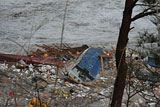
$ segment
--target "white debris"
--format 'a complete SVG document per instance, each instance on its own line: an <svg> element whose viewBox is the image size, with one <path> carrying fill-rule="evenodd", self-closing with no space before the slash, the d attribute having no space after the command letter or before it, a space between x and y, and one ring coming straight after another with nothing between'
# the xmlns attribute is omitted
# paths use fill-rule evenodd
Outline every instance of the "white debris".
<svg viewBox="0 0 160 107"><path fill-rule="evenodd" d="M139 103L142 104L143 103L142 99L139 99Z"/></svg>

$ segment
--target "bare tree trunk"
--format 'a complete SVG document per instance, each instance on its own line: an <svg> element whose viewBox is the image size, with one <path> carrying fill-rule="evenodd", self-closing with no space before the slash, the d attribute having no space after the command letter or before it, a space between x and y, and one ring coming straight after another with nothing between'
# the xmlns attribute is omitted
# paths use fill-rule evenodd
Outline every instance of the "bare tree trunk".
<svg viewBox="0 0 160 107"><path fill-rule="evenodd" d="M157 27L158 33L158 44L160 47L160 22L158 18L158 23Z"/></svg>
<svg viewBox="0 0 160 107"><path fill-rule="evenodd" d="M122 99L125 86L125 83L127 71L127 66L125 60L125 49L128 42L128 34L130 30L130 26L132 19L131 21L132 14L132 10L135 5L136 1L137 0L126 0L125 7L123 14L122 24L120 30L117 46L116 51L116 65L118 73L116 78L114 86L114 90L111 104L111 107L121 107Z"/></svg>

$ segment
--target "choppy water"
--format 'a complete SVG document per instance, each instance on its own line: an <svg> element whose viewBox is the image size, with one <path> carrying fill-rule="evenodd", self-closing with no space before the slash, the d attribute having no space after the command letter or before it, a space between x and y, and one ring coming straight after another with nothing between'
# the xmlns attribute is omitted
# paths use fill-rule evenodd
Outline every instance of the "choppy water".
<svg viewBox="0 0 160 107"><path fill-rule="evenodd" d="M66 0L0 0L0 52L13 53L17 53L22 49L17 44L12 41L14 41L22 45L28 46L31 40L31 44L40 44L44 43L47 44L56 43L60 43L60 39L61 35L63 18ZM76 44L105 44L111 42L116 42L118 37L119 30L121 22L124 5L125 0L69 0L65 23L64 38L63 42L67 43ZM136 27L130 33L131 40L136 37L138 33L144 29L148 29L155 30L154 25L146 18L137 21L132 25ZM135 13L139 12L140 8L136 8L134 12Z"/></svg>

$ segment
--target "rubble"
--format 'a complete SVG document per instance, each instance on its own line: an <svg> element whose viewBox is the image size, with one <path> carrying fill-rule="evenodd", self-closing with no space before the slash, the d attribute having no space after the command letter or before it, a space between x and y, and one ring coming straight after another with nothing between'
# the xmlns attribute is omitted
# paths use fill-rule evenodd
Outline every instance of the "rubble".
<svg viewBox="0 0 160 107"><path fill-rule="evenodd" d="M34 106L41 107L51 107L56 106L60 107L67 106L78 106L82 107L87 106L91 107L94 106L99 106L103 107L109 105L113 90L114 86L113 86L117 72L114 58L115 52L114 48L110 49L89 47L85 45L81 47L75 47L73 48L67 45L66 44L63 48L59 46L54 44L53 46L42 45L38 45L37 44L38 48L35 52L33 51L25 57L31 57L44 58L50 59L55 61L55 63L35 63L31 60L32 63L28 63L23 57L23 59L19 58L18 60L10 62L4 61L5 57L0 65L0 105L7 106L17 106L30 107ZM125 106L128 100L132 94L127 94L131 91L135 92L133 99L131 99L129 104L133 106L144 105L145 101L142 99L145 98L151 100L152 98L152 105L156 104L156 98L160 98L159 83L159 77L154 74L159 72L151 72L157 70L148 64L146 58L141 59L140 55L130 49L127 53L126 61L129 67L128 71L126 87L126 91L124 94L125 97L122 105ZM78 82L77 79L72 76L74 72L76 77L82 79ZM76 74L73 68L78 66L78 71ZM92 50L90 54L86 53L91 49ZM79 77L81 72L85 73ZM10 58L14 59L16 57L10 57ZM90 80L89 76L93 76ZM36 103L32 100L36 99ZM93 72L96 75L92 75ZM139 97L139 100L135 99ZM89 58L92 57L92 60ZM93 67L96 66L96 69ZM94 60L96 63L95 65ZM130 89L127 88L130 87ZM139 94L136 93L139 92Z"/></svg>
<svg viewBox="0 0 160 107"><path fill-rule="evenodd" d="M108 103L111 96L111 91L106 88L111 86L110 82L113 80L108 80L110 74L108 74L108 79L106 76L102 78L101 68L102 68L101 64L99 66L99 70L95 76L94 75L94 80L84 81L81 83L75 83L75 80L69 78L69 72L66 70L73 64L77 61L79 56L81 57L82 53L89 47L85 45L81 47L76 47L72 48L68 45L66 45L62 48L57 45L53 45L53 47L45 45L37 45L39 48L34 52L33 50L30 55L24 56L22 54L20 58L19 55L11 55L1 54L3 58L1 60L2 64L0 64L0 76L4 78L0 79L1 82L0 87L5 89L0 93L1 95L0 104L6 106L26 106L31 107L36 104L39 107L45 105L44 107L51 107L54 105L63 106L67 104L71 105L88 106L97 101L100 101L108 99ZM36 63L33 58L43 58L45 62L40 63ZM45 58L56 61L53 63L45 63L49 60L45 60ZM101 63L99 53L96 56L100 63ZM105 67L108 63L103 62L105 68L109 69L109 67ZM78 100L81 100L85 103L82 105ZM33 103L35 98L37 103ZM32 60L26 60L26 58L30 59ZM98 73L99 77L96 76ZM93 49L98 49L97 47ZM105 74L106 73L105 69L104 70ZM11 61L11 63L7 62ZM95 105L97 104L92 104Z"/></svg>

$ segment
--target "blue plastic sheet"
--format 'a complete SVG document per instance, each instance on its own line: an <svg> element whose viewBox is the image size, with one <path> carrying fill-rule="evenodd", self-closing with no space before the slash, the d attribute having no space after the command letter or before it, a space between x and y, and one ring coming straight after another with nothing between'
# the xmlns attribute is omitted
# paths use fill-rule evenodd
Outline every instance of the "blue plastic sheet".
<svg viewBox="0 0 160 107"><path fill-rule="evenodd" d="M95 78L97 75L101 70L101 61L99 56L97 55L103 55L103 50L100 48L89 48L89 49L84 55L79 63L80 64L77 64L78 67L83 70L88 72L89 73L89 77L90 76L93 78Z"/></svg>
<svg viewBox="0 0 160 107"><path fill-rule="evenodd" d="M160 68L160 62L156 63L155 59L156 61L156 59L152 57L148 57L148 59L147 63L151 66L156 68Z"/></svg>

